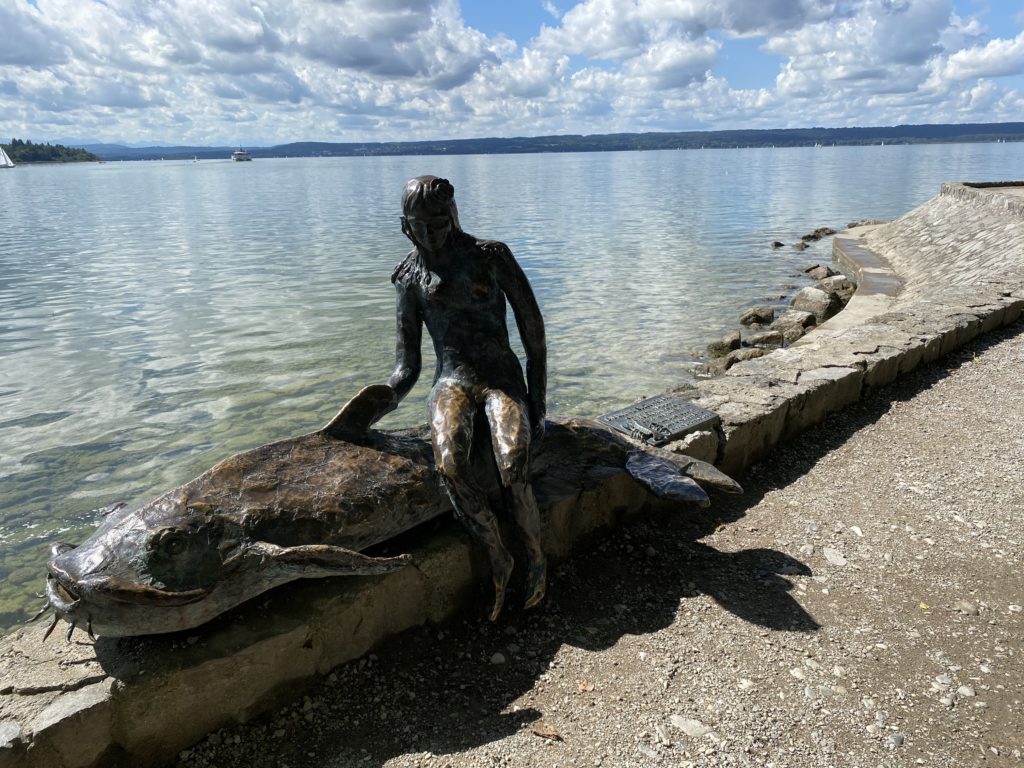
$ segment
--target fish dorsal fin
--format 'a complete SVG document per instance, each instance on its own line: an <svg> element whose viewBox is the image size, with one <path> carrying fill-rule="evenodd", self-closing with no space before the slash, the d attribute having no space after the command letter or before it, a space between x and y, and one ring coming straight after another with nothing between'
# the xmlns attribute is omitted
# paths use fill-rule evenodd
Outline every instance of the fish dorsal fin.
<svg viewBox="0 0 1024 768"><path fill-rule="evenodd" d="M336 416L321 430L333 438L348 440L364 438L369 427L384 415L397 407L398 400L395 391L382 383L365 387L346 403Z"/></svg>

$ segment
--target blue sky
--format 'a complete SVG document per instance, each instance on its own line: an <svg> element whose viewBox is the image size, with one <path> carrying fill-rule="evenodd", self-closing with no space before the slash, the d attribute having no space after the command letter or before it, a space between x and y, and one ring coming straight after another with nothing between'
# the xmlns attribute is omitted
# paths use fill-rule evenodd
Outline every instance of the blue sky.
<svg viewBox="0 0 1024 768"><path fill-rule="evenodd" d="M113 142L265 145L298 140L353 141L738 128L873 125L908 123L1024 121L1024 2L1003 0L519 0L161 0L0 0L0 134L42 141L72 138Z"/></svg>

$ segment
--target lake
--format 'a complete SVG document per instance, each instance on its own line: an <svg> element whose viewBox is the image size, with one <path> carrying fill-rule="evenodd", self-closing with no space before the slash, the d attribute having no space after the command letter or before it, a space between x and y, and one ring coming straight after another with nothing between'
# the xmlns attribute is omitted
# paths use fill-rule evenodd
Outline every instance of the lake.
<svg viewBox="0 0 1024 768"><path fill-rule="evenodd" d="M853 218L893 218L930 199L946 180L1004 180L1024 165L1024 144L962 144L495 156L263 159L249 163L168 161L19 167L0 174L0 629L12 626L40 606L47 546L58 539L78 543L95 527L98 509L117 501L138 502L185 481L232 452L320 427L363 385L386 380L394 358L394 293L389 274L409 248L399 228L400 189L411 176L430 172L453 180L465 231L508 242L531 280L547 322L551 412L595 416L663 390L684 377L705 343L734 328L741 311L807 284L799 268L831 257L829 238L803 252L769 247L774 239L791 244L820 225L841 228ZM425 343L424 378L386 427L424 422L432 359Z"/></svg>

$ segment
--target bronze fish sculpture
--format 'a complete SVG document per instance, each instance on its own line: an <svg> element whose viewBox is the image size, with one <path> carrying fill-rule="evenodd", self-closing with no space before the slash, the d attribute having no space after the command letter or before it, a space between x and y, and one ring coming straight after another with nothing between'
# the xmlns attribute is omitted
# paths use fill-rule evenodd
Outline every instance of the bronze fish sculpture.
<svg viewBox="0 0 1024 768"><path fill-rule="evenodd" d="M423 430L373 431L345 440L329 425L319 431L271 443L229 457L196 478L137 507L112 508L93 535L81 545L55 544L51 549L46 586L47 604L36 619L51 608L55 614L47 636L61 618L68 623L67 639L78 626L93 636L127 636L174 632L193 628L276 586L300 578L386 573L410 563L410 556L374 557L361 552L452 510L434 465L429 439ZM533 474L563 465L567 456L599 452L603 463L623 468L658 497L707 505L708 497L697 481L733 493L741 490L734 481L706 462L633 444L595 421L574 420L551 424Z"/></svg>

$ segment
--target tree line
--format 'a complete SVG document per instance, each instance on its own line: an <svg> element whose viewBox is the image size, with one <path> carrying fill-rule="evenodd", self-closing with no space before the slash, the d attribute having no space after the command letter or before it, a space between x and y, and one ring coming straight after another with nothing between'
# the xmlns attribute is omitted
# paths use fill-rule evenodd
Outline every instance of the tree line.
<svg viewBox="0 0 1024 768"><path fill-rule="evenodd" d="M76 162L97 161L101 159L96 155L81 148L67 147L63 145L39 144L34 143L30 140L25 141L12 137L10 144L0 144L14 163L53 162Z"/></svg>

